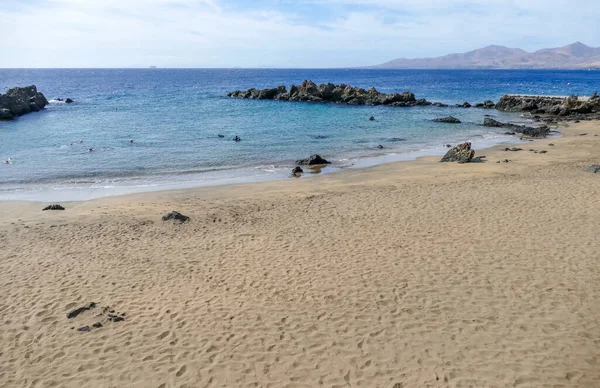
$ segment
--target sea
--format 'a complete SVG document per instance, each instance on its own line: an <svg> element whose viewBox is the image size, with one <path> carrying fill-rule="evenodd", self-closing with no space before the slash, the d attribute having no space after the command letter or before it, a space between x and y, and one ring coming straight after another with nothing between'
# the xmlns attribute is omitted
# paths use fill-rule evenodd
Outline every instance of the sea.
<svg viewBox="0 0 600 388"><path fill-rule="evenodd" d="M467 101L473 104L489 99L496 102L503 94L590 95L600 84L600 71L470 70L288 69L0 69L0 92L15 86L35 85L51 101L46 109L0 124L0 161L10 158L11 164L0 164L0 200L75 201L139 192L284 179L290 179L294 161L316 153L333 162L331 166L304 174L302 179L352 168L363 168L386 162L409 160L426 155L444 155L447 145L470 140L475 150L519 140L501 130L481 126L485 115L492 115L502 121L526 121L523 117L494 110L457 108L452 106ZM420 107L348 106L333 104L243 100L226 97L229 91L297 84L310 79L317 83L341 83L366 88L374 87L385 93L409 91L429 101L447 103L450 107ZM463 124L433 123L432 119L451 115L459 118ZM75 100L72 104L61 103L58 98ZM238 135L242 141L232 141Z"/></svg>

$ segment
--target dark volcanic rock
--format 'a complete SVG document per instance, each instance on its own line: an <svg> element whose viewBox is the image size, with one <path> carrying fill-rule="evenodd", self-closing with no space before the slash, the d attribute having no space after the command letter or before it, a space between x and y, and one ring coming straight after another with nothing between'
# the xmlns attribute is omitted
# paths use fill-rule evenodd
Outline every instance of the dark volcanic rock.
<svg viewBox="0 0 600 388"><path fill-rule="evenodd" d="M318 85L311 81L306 80L300 85L291 85L288 91L284 86L259 90L253 88L245 91L235 91L228 93L228 97L251 99L263 99L302 102L323 102L344 104L351 105L385 105L401 107L404 106L421 106L430 105L432 104L424 99L416 100L415 95L409 92L386 94L379 92L373 87L368 90L343 84L335 85L331 83Z"/></svg>
<svg viewBox="0 0 600 388"><path fill-rule="evenodd" d="M0 108L0 120L10 120L14 119L14 115L12 113L10 109L6 108Z"/></svg>
<svg viewBox="0 0 600 388"><path fill-rule="evenodd" d="M176 211L173 211L163 216L162 219L163 221L176 220L177 220L183 223L183 222L187 222L190 218Z"/></svg>
<svg viewBox="0 0 600 388"><path fill-rule="evenodd" d="M447 116L449 117L437 118L432 120L433 122L452 123L460 123L462 122L458 119L452 116Z"/></svg>
<svg viewBox="0 0 600 388"><path fill-rule="evenodd" d="M440 161L443 162L451 162L466 163L471 162L474 156L475 151L471 149L471 142L466 142L459 145L449 150L446 154Z"/></svg>
<svg viewBox="0 0 600 388"><path fill-rule="evenodd" d="M85 311L89 310L96 307L96 303L95 302L91 302L83 306L75 309L67 313L66 315L68 319L74 318Z"/></svg>
<svg viewBox="0 0 600 388"><path fill-rule="evenodd" d="M101 322L97 322L92 325L95 328L99 328L103 327L102 323Z"/></svg>
<svg viewBox="0 0 600 388"><path fill-rule="evenodd" d="M74 102L71 98L67 98L65 101L65 103L69 104Z"/></svg>
<svg viewBox="0 0 600 388"><path fill-rule="evenodd" d="M296 162L297 165L319 165L330 164L332 163L324 159L319 155L315 154L306 159L298 160Z"/></svg>
<svg viewBox="0 0 600 388"><path fill-rule="evenodd" d="M91 330L89 326L82 326L77 329L77 331L84 332L89 332Z"/></svg>
<svg viewBox="0 0 600 388"><path fill-rule="evenodd" d="M600 173L600 165L596 164L590 166L585 170L592 173Z"/></svg>
<svg viewBox="0 0 600 388"><path fill-rule="evenodd" d="M38 111L44 108L49 103L42 93L38 92L36 86L32 85L27 87L18 87L10 89L4 94L0 94L0 119L6 120L32 112Z"/></svg>
<svg viewBox="0 0 600 388"><path fill-rule="evenodd" d="M579 117L583 115L597 114L600 110L600 99L594 97L586 98L581 98L577 96L562 97L556 96L538 96L516 95L504 95L496 105L497 109L505 111L522 112L532 112L536 114L547 114L564 117Z"/></svg>
<svg viewBox="0 0 600 388"><path fill-rule="evenodd" d="M455 105L456 107L469 108L473 105L469 104L471 103L465 102L462 104L457 104Z"/></svg>
<svg viewBox="0 0 600 388"><path fill-rule="evenodd" d="M490 100L487 100L482 103L478 103L474 106L477 108L491 109L495 108L495 106L494 102Z"/></svg>
<svg viewBox="0 0 600 388"><path fill-rule="evenodd" d="M58 204L53 204L48 206L41 210L44 210L42 211L51 210L65 210L65 208Z"/></svg>
<svg viewBox="0 0 600 388"><path fill-rule="evenodd" d="M549 134L550 130L548 126L544 125L537 127L531 127L519 125L508 123L503 123L498 121L491 118L485 117L483 125L487 127L504 128L510 129L514 132L522 134L522 135L534 138L545 138Z"/></svg>

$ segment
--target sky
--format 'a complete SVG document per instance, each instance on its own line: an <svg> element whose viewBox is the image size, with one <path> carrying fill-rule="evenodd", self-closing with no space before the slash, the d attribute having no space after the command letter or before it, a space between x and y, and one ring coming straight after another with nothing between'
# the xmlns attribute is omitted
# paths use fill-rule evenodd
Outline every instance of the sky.
<svg viewBox="0 0 600 388"><path fill-rule="evenodd" d="M600 29L596 26L600 15L600 1L594 0L255 0L0 0L0 68L149 67L284 67L305 68L354 67L379 64L395 58L427 57L467 51L493 44L517 47L530 51L548 47L557 47L579 41L594 47L600 46Z"/></svg>

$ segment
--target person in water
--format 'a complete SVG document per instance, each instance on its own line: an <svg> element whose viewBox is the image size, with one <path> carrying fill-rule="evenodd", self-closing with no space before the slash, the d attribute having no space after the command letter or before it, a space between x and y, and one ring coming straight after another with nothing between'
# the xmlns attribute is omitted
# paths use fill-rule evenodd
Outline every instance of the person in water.
<svg viewBox="0 0 600 388"><path fill-rule="evenodd" d="M11 164L12 162L10 156L8 159L4 161L4 164Z"/></svg>
<svg viewBox="0 0 600 388"><path fill-rule="evenodd" d="M93 148L88 148L90 149L87 151L92 152L95 150Z"/></svg>
<svg viewBox="0 0 600 388"><path fill-rule="evenodd" d="M130 144L133 144L134 142L133 138L132 140L131 138L129 141Z"/></svg>
<svg viewBox="0 0 600 388"><path fill-rule="evenodd" d="M241 140L239 136L236 135L234 139L234 141L239 142Z"/></svg>

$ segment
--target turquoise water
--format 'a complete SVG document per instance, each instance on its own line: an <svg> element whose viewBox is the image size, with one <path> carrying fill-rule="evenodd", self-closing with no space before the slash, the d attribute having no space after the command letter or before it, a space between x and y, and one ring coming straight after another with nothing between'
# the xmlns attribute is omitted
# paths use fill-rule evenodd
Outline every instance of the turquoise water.
<svg viewBox="0 0 600 388"><path fill-rule="evenodd" d="M322 82L344 83L365 88L373 86L383 92L410 91L420 98L452 104L468 101L474 103L489 99L497 101L504 93L567 94L590 94L600 83L600 72L570 71L482 71L358 70L248 70L244 69L134 70L73 69L69 70L0 70L0 89L35 84L52 102L44 111L23 116L14 122L0 122L0 159L11 158L13 164L0 166L0 199L73 200L147 190L286 178L295 160L317 152L335 164L324 172L367 165L364 156L379 156L374 161L409 159L422 154L442 154L446 143L471 140L476 148L514 140L502 131L481 127L484 114L493 114L504 120L519 118L494 111L475 109L424 107L405 108L379 107L354 107L335 105L229 99L225 94L231 90L297 84L306 79ZM464 122L459 125L432 123L431 118L454 115ZM64 104L52 99L72 97L76 104ZM242 142L231 141L235 135L242 137ZM368 121L372 114L377 121Z"/></svg>

